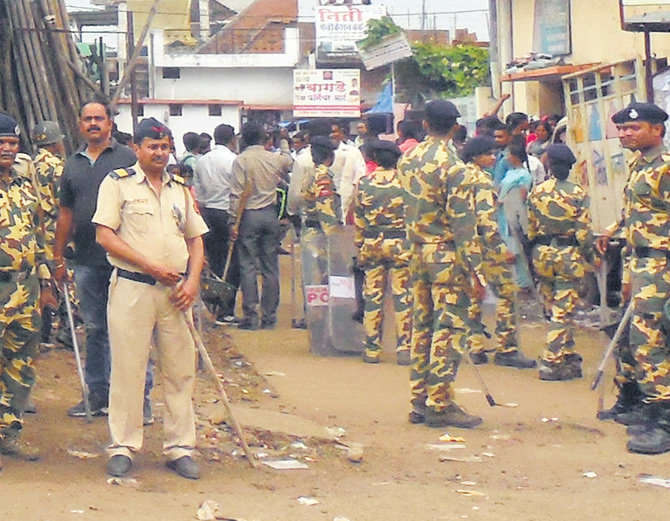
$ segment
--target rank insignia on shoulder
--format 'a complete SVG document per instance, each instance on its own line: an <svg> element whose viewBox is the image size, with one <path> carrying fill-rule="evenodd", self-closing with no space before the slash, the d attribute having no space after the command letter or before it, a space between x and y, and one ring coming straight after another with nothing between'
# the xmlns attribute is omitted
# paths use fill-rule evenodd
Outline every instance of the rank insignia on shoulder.
<svg viewBox="0 0 670 521"><path fill-rule="evenodd" d="M136 174L135 170L131 168L123 168L119 169L116 169L109 173L109 176L116 180L126 178L132 176Z"/></svg>
<svg viewBox="0 0 670 521"><path fill-rule="evenodd" d="M177 183L184 185L186 185L186 180L181 176L175 174L171 174L171 180L175 181Z"/></svg>

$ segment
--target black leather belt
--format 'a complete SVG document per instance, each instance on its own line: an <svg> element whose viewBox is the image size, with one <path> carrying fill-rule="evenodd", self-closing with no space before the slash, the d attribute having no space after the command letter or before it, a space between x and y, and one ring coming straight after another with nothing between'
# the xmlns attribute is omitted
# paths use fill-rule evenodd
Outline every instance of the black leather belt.
<svg viewBox="0 0 670 521"><path fill-rule="evenodd" d="M312 219L306 219L304 222L304 226L307 228L313 228L321 230L321 225L320 221Z"/></svg>
<svg viewBox="0 0 670 521"><path fill-rule="evenodd" d="M661 258L665 257L666 259L670 260L670 251L651 248L649 247L634 247L635 257L642 258L650 258L654 257Z"/></svg>
<svg viewBox="0 0 670 521"><path fill-rule="evenodd" d="M553 245L561 247L572 246L578 246L579 244L575 236L539 236L534 240L535 244L543 245L548 246Z"/></svg>
<svg viewBox="0 0 670 521"><path fill-rule="evenodd" d="M32 266L31 268L22 270L0 271L0 282L20 282L24 280L29 276L32 271Z"/></svg>
<svg viewBox="0 0 670 521"><path fill-rule="evenodd" d="M385 239L405 238L406 236L405 230L393 229L380 230L372 229L367 229L363 231L363 237L373 239L381 236Z"/></svg>
<svg viewBox="0 0 670 521"><path fill-rule="evenodd" d="M117 268L117 273L119 277L150 285L154 286L157 282L156 279L149 275L141 273L134 272L119 268Z"/></svg>

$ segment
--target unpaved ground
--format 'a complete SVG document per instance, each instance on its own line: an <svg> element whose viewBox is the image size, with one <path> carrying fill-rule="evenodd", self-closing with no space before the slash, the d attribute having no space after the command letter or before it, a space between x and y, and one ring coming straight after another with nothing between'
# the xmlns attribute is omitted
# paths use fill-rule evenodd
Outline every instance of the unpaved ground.
<svg viewBox="0 0 670 521"><path fill-rule="evenodd" d="M670 455L647 457L626 453L624 428L595 420L596 395L587 389L606 339L592 330L580 330L578 345L585 358L586 379L564 383L539 382L536 372L485 366L481 370L497 402L518 402L519 408L490 408L479 391L471 366L462 365L457 384L459 402L484 417L484 425L472 431L449 429L450 435L464 437L463 448L444 449L457 444L438 441L445 431L407 424L408 370L393 364L393 352L386 352L383 363L372 367L355 358L317 358L308 353L306 332L289 329L290 307L286 297L277 330L252 332L215 328L208 333L209 347L241 420L247 425L252 449L270 459L291 456L308 464L307 470L250 469L224 425L213 425L208 419L222 420L212 385L201 375L198 384L199 435L203 478L196 482L182 480L165 469L161 453L161 421L146 429L145 449L132 472L136 487L108 485L103 450L107 437L106 421L98 417L92 425L66 417L66 409L79 398L72 353L54 350L39 361L39 383L34 392L40 414L27 419L25 437L43 449L44 457L38 464L6 460L0 476L0 512L7 521L114 520L193 520L199 504L208 498L217 501L228 518L263 521L332 520L340 515L352 521L513 520L571 520L576 519L655 520L664 518L670 499L670 490L638 482L641 472L670 478ZM349 463L342 448L328 438L327 427L340 427L347 432L340 441L364 444L363 462ZM531 322L522 328L522 346L532 356L541 351L544 325ZM300 495L318 499L318 505L305 506L298 503ZM83 459L68 454L68 448L99 456ZM155 391L156 413L160 418L160 386ZM443 457L472 461L439 461ZM224 355L242 355L226 362Z"/></svg>

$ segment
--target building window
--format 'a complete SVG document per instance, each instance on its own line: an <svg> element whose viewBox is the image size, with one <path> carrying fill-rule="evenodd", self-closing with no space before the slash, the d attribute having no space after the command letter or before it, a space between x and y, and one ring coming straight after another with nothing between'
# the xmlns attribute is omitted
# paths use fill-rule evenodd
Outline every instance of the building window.
<svg viewBox="0 0 670 521"><path fill-rule="evenodd" d="M162 75L163 79L180 79L180 68L176 67L164 67L162 70Z"/></svg>
<svg viewBox="0 0 670 521"><path fill-rule="evenodd" d="M209 110L209 116L215 116L220 117L222 114L222 105L218 104L212 104L208 106Z"/></svg>
<svg viewBox="0 0 670 521"><path fill-rule="evenodd" d="M184 105L178 104L170 104L169 107L169 112L170 116L182 116L183 106Z"/></svg>

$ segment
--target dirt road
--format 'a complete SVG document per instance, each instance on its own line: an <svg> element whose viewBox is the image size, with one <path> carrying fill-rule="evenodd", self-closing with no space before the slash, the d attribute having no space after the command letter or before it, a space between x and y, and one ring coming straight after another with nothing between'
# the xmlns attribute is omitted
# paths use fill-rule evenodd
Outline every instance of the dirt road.
<svg viewBox="0 0 670 521"><path fill-rule="evenodd" d="M209 346L242 420L249 428L252 450L265 454L265 460L294 456L309 466L302 470L251 469L223 426L212 425L218 410L212 385L202 376L198 381L199 442L202 448L202 480L186 482L165 469L161 453L161 421L145 429L145 447L132 473L135 483L108 485L103 450L108 438L106 420L98 417L92 425L66 417L66 409L79 399L72 353L57 350L42 357L38 362L39 382L34 394L40 413L26 420L25 437L43 450L43 460L35 464L7 460L0 476L0 512L6 521L98 521L191 520L204 499L216 500L227 518L250 521L331 521L339 516L354 521L513 520L517 521L595 519L636 521L661 519L670 498L670 490L639 482L638 475L644 473L670 478L670 455L647 457L626 453L624 428L595 420L596 395L587 389L606 339L594 330L580 330L578 345L585 358L585 379L564 383L539 382L536 371L521 371L488 365L481 369L497 402L518 402L518 408L490 408L479 390L471 367L463 364L457 381L458 401L485 418L483 426L471 431L448 429L451 436L464 438L464 442L440 442L443 430L411 425L406 421L408 409L408 368L396 366L389 350L380 365L366 365L356 358L318 358L309 354L306 332L291 329L288 302L283 303L277 330L250 332L219 328L208 331ZM540 354L545 326L537 321L523 326L521 342L529 356ZM361 463L348 462L345 447L326 438L342 432L346 431L339 441L364 445ZM161 413L160 384L153 393L158 418ZM297 502L301 495L319 502L309 507ZM462 461L439 461L444 457Z"/></svg>

